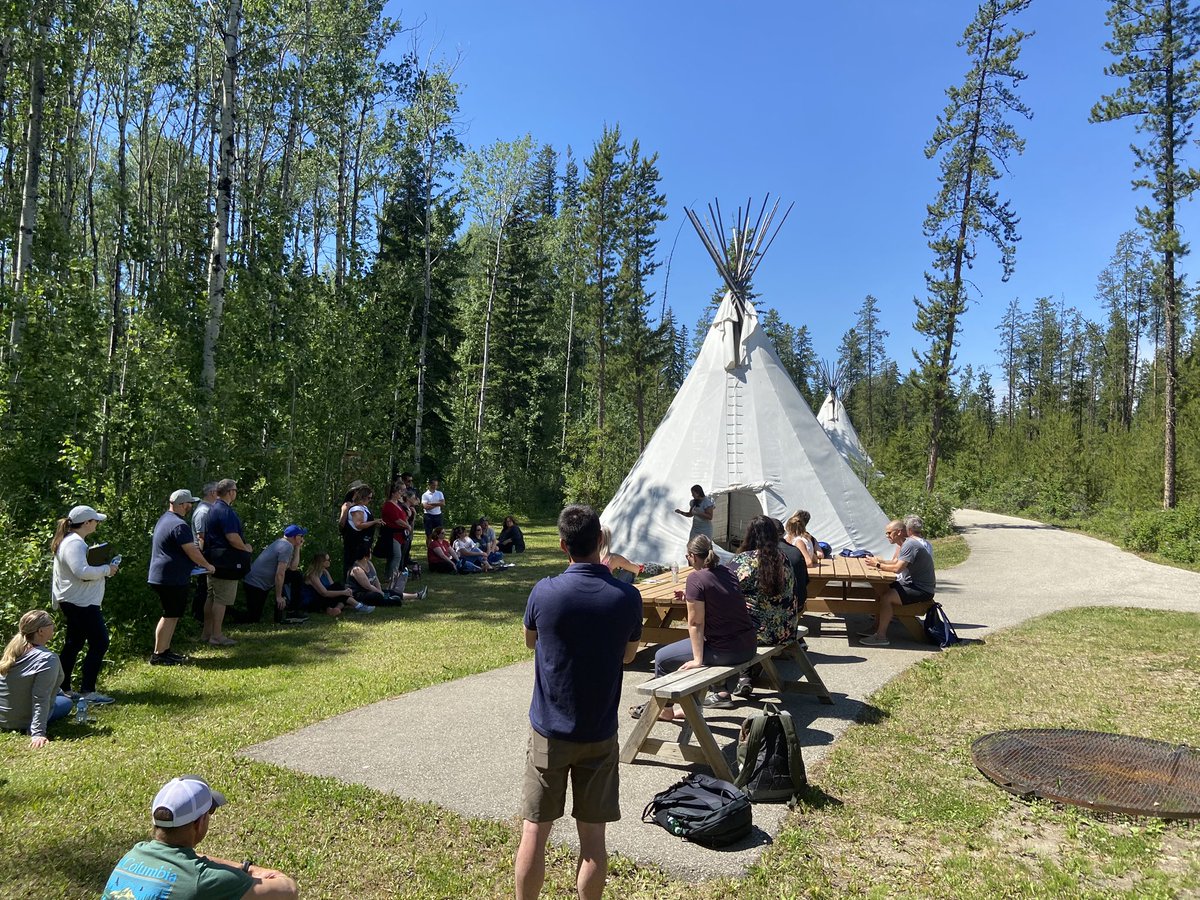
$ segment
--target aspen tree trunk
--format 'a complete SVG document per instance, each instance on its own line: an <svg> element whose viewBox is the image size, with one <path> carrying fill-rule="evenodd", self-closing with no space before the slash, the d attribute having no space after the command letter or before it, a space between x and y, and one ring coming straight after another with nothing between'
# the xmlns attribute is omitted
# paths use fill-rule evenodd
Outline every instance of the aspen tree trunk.
<svg viewBox="0 0 1200 900"><path fill-rule="evenodd" d="M238 62L238 42L242 11L241 0L230 0L224 30L224 49L225 57L222 75L222 85L218 155L218 177L216 187L216 214L213 228L208 277L208 313L203 344L202 377L205 391L211 396L215 388L216 374L216 353L225 299L228 237L232 196L232 173L234 162L234 122L235 84Z"/></svg>
<svg viewBox="0 0 1200 900"><path fill-rule="evenodd" d="M42 155L42 132L45 86L45 68L44 57L49 30L49 0L42 0L32 8L36 35L30 62L29 114L26 132L26 164L19 223L15 273L15 303L9 338L10 356L14 361L20 352L26 313L22 294L31 263L38 207L38 187ZM14 367L11 381L15 382L17 375Z"/></svg>
<svg viewBox="0 0 1200 900"><path fill-rule="evenodd" d="M485 323L480 387L476 426L475 452L480 453L484 420L490 345L490 325L492 319L501 253L504 226L502 221L497 232L493 264L489 280L489 292L485 315Z"/></svg>

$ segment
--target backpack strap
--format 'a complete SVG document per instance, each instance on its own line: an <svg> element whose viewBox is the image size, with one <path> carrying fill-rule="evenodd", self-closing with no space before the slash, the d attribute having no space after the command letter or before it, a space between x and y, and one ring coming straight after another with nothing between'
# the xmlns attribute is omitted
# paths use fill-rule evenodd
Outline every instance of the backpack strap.
<svg viewBox="0 0 1200 900"><path fill-rule="evenodd" d="M790 775L797 794L807 783L807 777L802 755L802 750L796 729L794 720L789 712L779 716L788 748L788 758Z"/></svg>

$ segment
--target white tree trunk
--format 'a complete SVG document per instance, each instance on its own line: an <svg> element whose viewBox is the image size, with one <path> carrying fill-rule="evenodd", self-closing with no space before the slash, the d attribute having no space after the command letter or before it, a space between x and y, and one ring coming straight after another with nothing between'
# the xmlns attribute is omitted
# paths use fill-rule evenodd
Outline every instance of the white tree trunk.
<svg viewBox="0 0 1200 900"><path fill-rule="evenodd" d="M215 219L212 236L208 276L208 313L203 344L202 375L204 388L210 395L215 388L216 374L216 348L219 337L225 299L228 237L232 202L232 175L235 154L234 129L235 85L238 62L238 43L242 12L241 0L230 0L223 34L225 59L222 74L222 86L218 156L218 175L215 194Z"/></svg>

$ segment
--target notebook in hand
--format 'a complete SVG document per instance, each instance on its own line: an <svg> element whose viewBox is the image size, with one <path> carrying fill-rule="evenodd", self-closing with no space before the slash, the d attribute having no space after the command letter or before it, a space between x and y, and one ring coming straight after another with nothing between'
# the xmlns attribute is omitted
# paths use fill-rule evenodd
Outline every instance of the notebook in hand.
<svg viewBox="0 0 1200 900"><path fill-rule="evenodd" d="M106 542L102 542L89 548L87 554L87 564L91 566L98 566L107 565L111 562L113 555L113 551L110 545Z"/></svg>

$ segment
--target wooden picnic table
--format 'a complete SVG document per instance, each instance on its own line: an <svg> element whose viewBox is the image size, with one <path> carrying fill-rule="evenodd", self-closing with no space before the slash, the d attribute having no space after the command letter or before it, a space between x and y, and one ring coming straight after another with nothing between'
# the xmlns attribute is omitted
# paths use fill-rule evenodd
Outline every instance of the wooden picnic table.
<svg viewBox="0 0 1200 900"><path fill-rule="evenodd" d="M895 580L895 574L867 566L863 558L839 557L818 561L818 565L808 569L809 580L805 613L826 613L843 616L850 614L873 614L876 599L885 592ZM683 598L688 573L680 571L677 582L670 571L636 584L642 595L644 619L642 643L666 643L686 637L686 602ZM930 603L919 603L896 608L895 615L915 639L920 639L923 634L919 617L929 609Z"/></svg>

